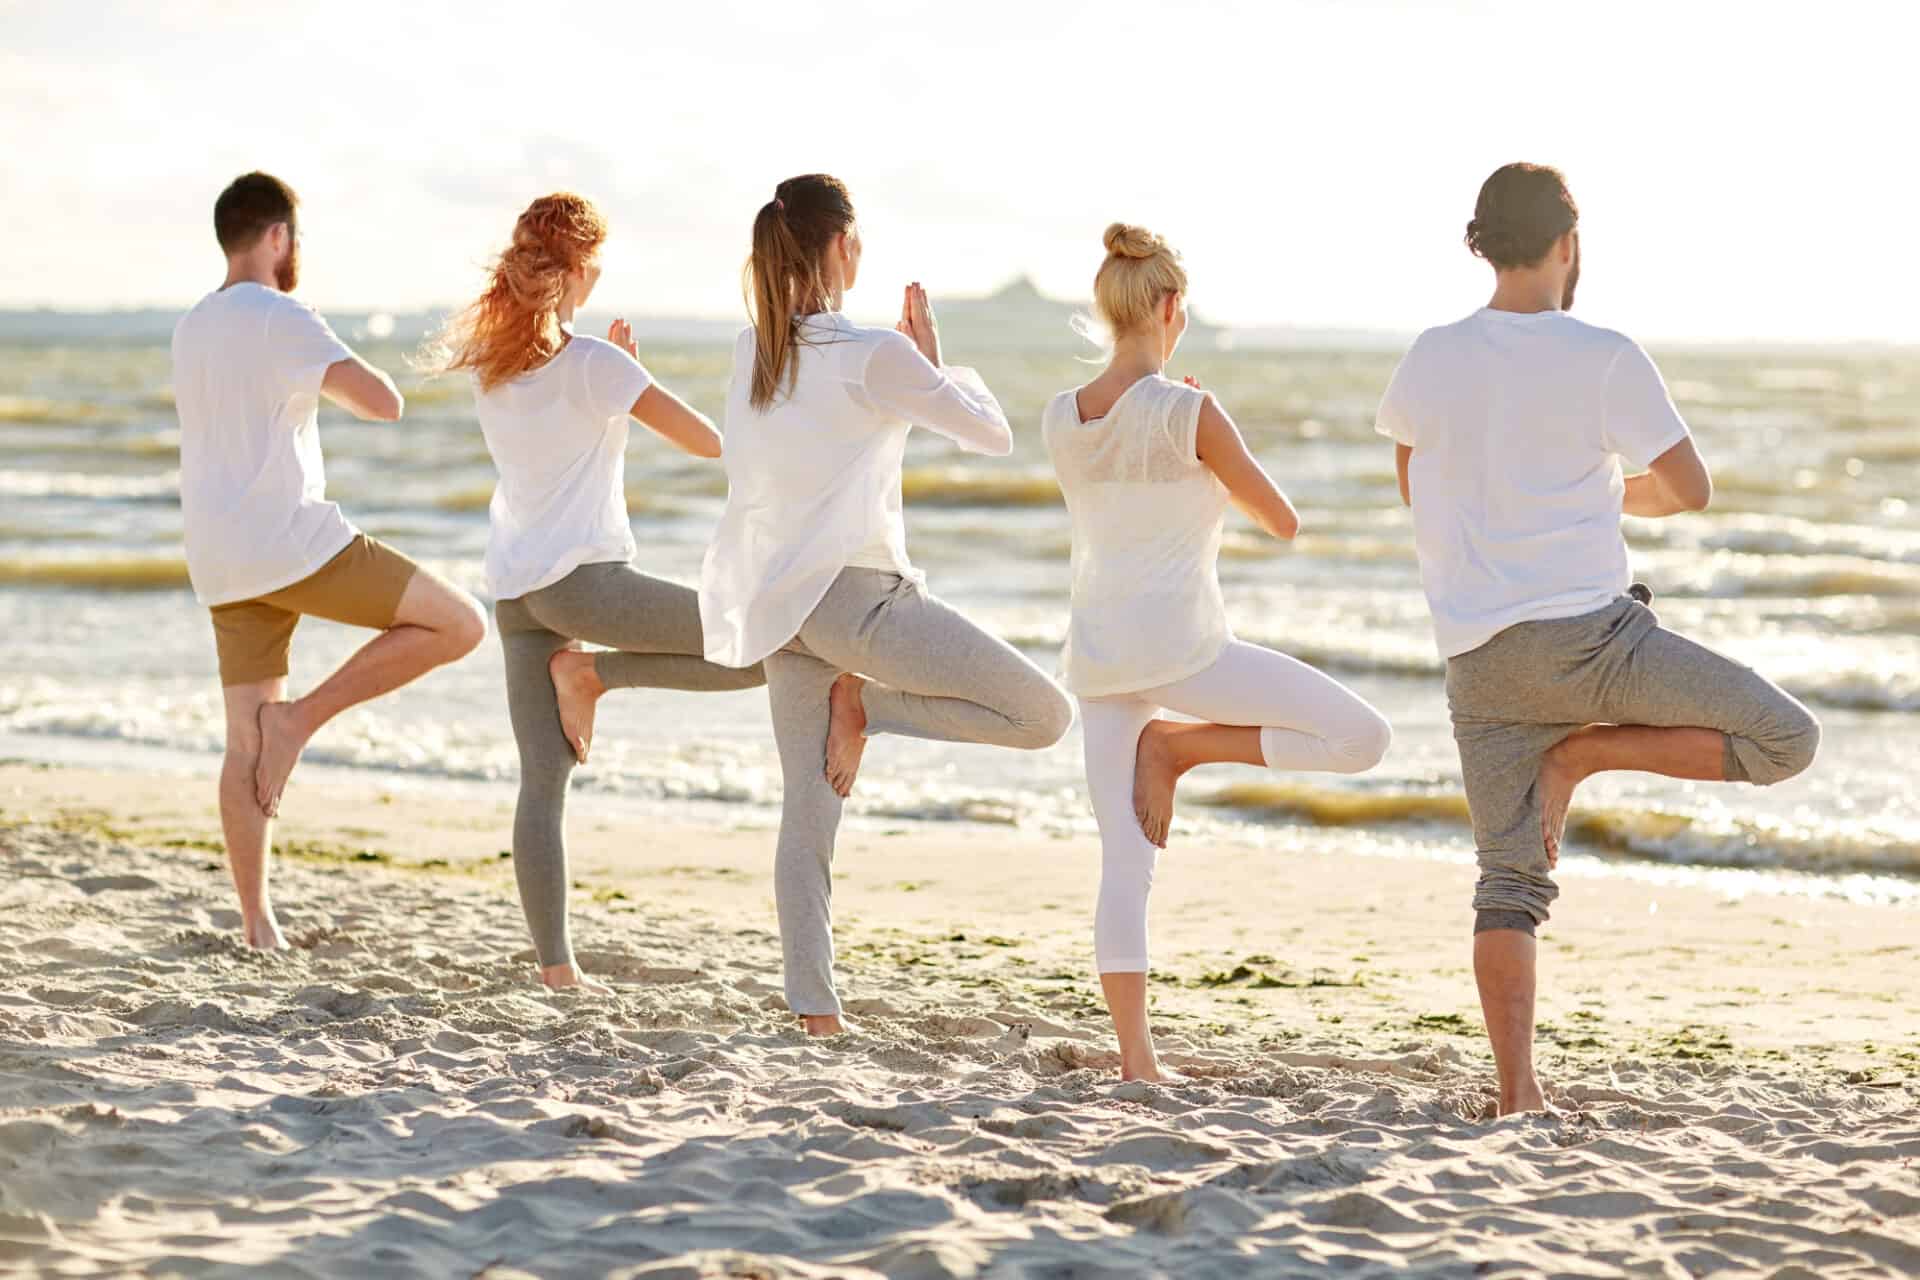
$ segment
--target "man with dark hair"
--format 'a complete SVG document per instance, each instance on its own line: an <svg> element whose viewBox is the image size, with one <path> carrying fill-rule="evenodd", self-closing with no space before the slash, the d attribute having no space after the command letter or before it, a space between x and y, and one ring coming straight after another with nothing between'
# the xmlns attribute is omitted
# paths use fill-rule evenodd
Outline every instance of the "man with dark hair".
<svg viewBox="0 0 1920 1280"><path fill-rule="evenodd" d="M285 947L268 892L267 854L283 787L308 739L333 716L470 652L485 634L484 615L472 597L356 529L326 497L316 421L318 402L326 397L363 420L397 421L404 405L392 381L349 350L314 310L290 296L299 276L296 196L284 183L262 172L235 179L215 203L215 232L227 262L226 280L179 321L172 340L173 385L181 431L181 497L186 558L196 596L211 612L226 712L226 749L219 790L222 821L247 944L260 948ZM285 700L290 640L300 617L311 614L382 632L301 699Z"/></svg>
<svg viewBox="0 0 1920 1280"><path fill-rule="evenodd" d="M1633 340L1569 316L1579 271L1578 211L1558 171L1518 163L1496 171L1483 186L1465 239L1496 271L1492 301L1472 316L1422 333L1396 370L1377 415L1377 430L1393 439L1402 498L1411 506L1418 559L1446 669L1446 688L1478 853L1474 961L1485 1021L1498 1066L1500 1113L1546 1107L1534 1070L1535 932L1558 892L1553 880L1571 796L1582 779L1606 770L1636 770L1689 779L1776 783L1808 768L1818 747L1819 725L1800 703L1755 672L1659 626L1646 588L1631 584L1620 516L1660 517L1705 509L1712 495L1709 473L1654 364ZM1623 478L1623 462L1645 473Z"/></svg>

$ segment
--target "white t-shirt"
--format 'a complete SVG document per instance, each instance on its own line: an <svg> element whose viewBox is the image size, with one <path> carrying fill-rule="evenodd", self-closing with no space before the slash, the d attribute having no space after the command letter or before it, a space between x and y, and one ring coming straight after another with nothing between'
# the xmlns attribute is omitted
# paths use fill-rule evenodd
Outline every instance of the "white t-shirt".
<svg viewBox="0 0 1920 1280"><path fill-rule="evenodd" d="M1081 422L1075 390L1052 398L1043 414L1042 431L1072 520L1071 617L1062 659L1065 684L1076 695L1090 697L1135 692L1179 681L1211 665L1231 638L1216 567L1229 498L1226 489L1197 455L1196 436L1205 393L1156 374L1141 378L1123 391L1103 417Z"/></svg>
<svg viewBox="0 0 1920 1280"><path fill-rule="evenodd" d="M912 425L923 425L971 451L1002 456L1011 451L1011 431L999 404L971 368L933 366L903 333L854 325L838 312L802 317L794 387L762 412L749 403L755 346L753 329L744 330L736 342L727 401L723 462L730 487L726 505L703 564L700 605L707 659L733 668L751 665L790 641L844 567L871 567L918 578L906 552L901 489L904 448Z"/></svg>
<svg viewBox="0 0 1920 1280"><path fill-rule="evenodd" d="M315 418L326 369L353 354L313 309L279 290L243 282L207 295L177 323L172 340L172 384L181 433L181 494L185 550L190 579L199 602L210 607L246 600L290 585L316 572L350 543L357 531L324 495L324 467Z"/></svg>
<svg viewBox="0 0 1920 1280"><path fill-rule="evenodd" d="M495 600L511 599L555 583L583 564L628 561L637 553L626 504L624 466L632 406L653 380L646 369L621 348L598 338L576 334L546 365L476 395L477 417L499 477L489 508L490 526L486 562L487 587Z"/></svg>
<svg viewBox="0 0 1920 1280"><path fill-rule="evenodd" d="M1465 654L1518 622L1576 616L1605 607L1631 585L1627 550L1620 526L1624 488L1622 461L1642 469L1689 435L1656 367L1640 347L1620 333L1583 323L1564 312L1517 313L1483 308L1465 319L1421 333L1395 372L1378 412L1376 430L1413 449L1409 472L1417 556L1442 656Z"/></svg>

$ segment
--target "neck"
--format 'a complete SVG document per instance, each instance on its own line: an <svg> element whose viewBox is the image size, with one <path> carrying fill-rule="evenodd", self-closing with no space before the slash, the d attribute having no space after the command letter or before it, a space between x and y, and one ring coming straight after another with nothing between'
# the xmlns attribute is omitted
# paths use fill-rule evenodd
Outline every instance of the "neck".
<svg viewBox="0 0 1920 1280"><path fill-rule="evenodd" d="M1157 334L1131 334L1116 338L1108 367L1109 371L1130 381L1160 372L1164 367L1163 347Z"/></svg>
<svg viewBox="0 0 1920 1280"><path fill-rule="evenodd" d="M1488 305L1490 309L1520 313L1535 313L1560 310L1564 287L1561 281L1548 277L1543 271L1500 271L1496 276L1496 287Z"/></svg>
<svg viewBox="0 0 1920 1280"><path fill-rule="evenodd" d="M272 265L255 258L237 257L229 259L227 275L221 287L225 289L241 283L253 283L274 289L278 288L277 276Z"/></svg>
<svg viewBox="0 0 1920 1280"><path fill-rule="evenodd" d="M559 324L564 327L572 324L576 311L577 303L573 297L569 296L562 299L556 310L556 317Z"/></svg>

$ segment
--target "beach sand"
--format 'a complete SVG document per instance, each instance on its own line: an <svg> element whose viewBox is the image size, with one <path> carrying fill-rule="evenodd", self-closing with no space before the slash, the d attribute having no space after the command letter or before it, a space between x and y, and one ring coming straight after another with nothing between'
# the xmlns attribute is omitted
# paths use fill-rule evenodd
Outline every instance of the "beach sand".
<svg viewBox="0 0 1920 1280"><path fill-rule="evenodd" d="M1541 1069L1561 1115L1488 1120L1492 1082L1470 976L1467 862L1390 856L1391 842L1358 830L1307 830L1262 844L1179 841L1163 860L1155 897L1155 1019L1164 1055L1193 1078L1171 1088L1119 1083L1089 956L1096 845L982 827L847 832L838 857L839 971L855 1033L809 1043L781 1006L767 831L623 820L591 794L574 802L576 941L584 967L616 985L610 1000L538 988L504 850L510 801L501 790L405 789L297 778L283 812L274 893L293 951L263 956L240 948L209 779L10 764L0 776L0 1272L74 1275L1225 1276L1309 1274L1331 1263L1348 1275L1890 1276L1920 1273L1920 1011L1911 995L1920 938L1913 909L1743 888L1744 880L1570 862L1542 953Z"/></svg>

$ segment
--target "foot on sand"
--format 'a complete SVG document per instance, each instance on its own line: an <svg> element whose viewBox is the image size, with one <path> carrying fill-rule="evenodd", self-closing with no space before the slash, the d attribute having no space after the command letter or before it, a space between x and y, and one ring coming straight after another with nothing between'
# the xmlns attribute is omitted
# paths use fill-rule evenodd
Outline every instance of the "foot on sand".
<svg viewBox="0 0 1920 1280"><path fill-rule="evenodd" d="M592 742L596 705L605 688L597 672L595 655L573 647L557 650L550 658L549 667L556 694L559 716L564 733L579 762L587 761Z"/></svg>
<svg viewBox="0 0 1920 1280"><path fill-rule="evenodd" d="M1563 1112L1547 1101L1537 1079L1531 1079L1510 1091L1503 1091L1498 1107L1497 1116L1524 1113L1543 1114L1556 1117L1564 1116Z"/></svg>
<svg viewBox="0 0 1920 1280"><path fill-rule="evenodd" d="M301 724L295 703L287 701L270 701L262 704L259 710L260 751L255 770L256 799L267 817L276 817L285 786L310 734Z"/></svg>
<svg viewBox="0 0 1920 1280"><path fill-rule="evenodd" d="M830 689L830 715L825 757L826 778L836 793L843 798L849 795L857 775L866 742L865 731L868 722L860 693L867 680L858 675L843 673L837 677Z"/></svg>
<svg viewBox="0 0 1920 1280"><path fill-rule="evenodd" d="M258 950L271 951L290 950L289 946L270 907L262 916L246 918L243 922L243 934L247 947Z"/></svg>
<svg viewBox="0 0 1920 1280"><path fill-rule="evenodd" d="M1575 763L1568 742L1564 741L1548 751L1543 758L1536 786L1541 806L1542 836L1549 869L1556 867L1573 793L1586 774Z"/></svg>
<svg viewBox="0 0 1920 1280"><path fill-rule="evenodd" d="M600 996L610 996L614 994L612 988L606 984L593 979L581 972L576 964L571 963L543 967L540 972L540 978L543 985L552 990L573 989L585 994Z"/></svg>
<svg viewBox="0 0 1920 1280"><path fill-rule="evenodd" d="M1182 772L1172 747L1172 736L1179 728L1175 722L1156 719L1146 725L1138 738L1133 796L1135 813L1143 832L1154 846L1165 848L1174 812L1175 787Z"/></svg>
<svg viewBox="0 0 1920 1280"><path fill-rule="evenodd" d="M811 1037L823 1037L841 1034L852 1029L837 1015L801 1015L801 1021L806 1034Z"/></svg>

